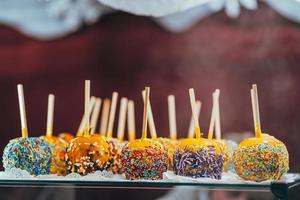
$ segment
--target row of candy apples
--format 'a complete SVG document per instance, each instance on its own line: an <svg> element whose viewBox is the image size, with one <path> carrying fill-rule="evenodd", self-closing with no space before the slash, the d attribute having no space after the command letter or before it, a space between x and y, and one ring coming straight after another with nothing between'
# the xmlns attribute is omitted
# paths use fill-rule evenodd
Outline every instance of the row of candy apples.
<svg viewBox="0 0 300 200"><path fill-rule="evenodd" d="M192 117L188 137L184 139L177 139L175 100L173 95L168 95L168 102L170 138L157 137L149 97L151 88L147 87L142 91L144 104L142 134L141 139L135 139L134 101L121 98L118 127L116 139L112 137L115 116L117 105L118 93L114 92L111 100L105 99L103 103L100 128L100 133L96 133L95 129L99 116L101 104L101 98L90 97L90 83L88 79L85 83L85 101L83 117L75 139L72 134L66 133L61 134L57 137L53 135L54 95L50 94L48 101L47 128L46 135L39 137L28 137L23 85L18 84L18 93L22 132L22 137L10 140L4 150L3 159L3 165L6 171L12 168L19 168L27 171L33 175L50 174L65 175L69 173L77 173L84 175L100 170L106 170L120 174L124 173L127 179L162 179L164 171L171 170L178 175L196 178L204 177L206 178L221 179L222 173L231 170L235 171L242 179L255 181L274 180L280 179L289 169L288 151L283 143L272 136L261 132L257 90L256 84L251 88L251 96L255 133L255 137L243 140L237 147L236 142L221 139L221 133L219 100L220 90L213 91L213 103L208 133L208 137L204 138L199 125L198 119L201 107L200 101L196 101L194 89L189 89L189 93L192 111ZM128 137L130 141L123 141L126 119L127 115ZM148 125L151 133L151 139L147 139L147 129ZM214 140L213 136L214 131L217 136Z"/></svg>

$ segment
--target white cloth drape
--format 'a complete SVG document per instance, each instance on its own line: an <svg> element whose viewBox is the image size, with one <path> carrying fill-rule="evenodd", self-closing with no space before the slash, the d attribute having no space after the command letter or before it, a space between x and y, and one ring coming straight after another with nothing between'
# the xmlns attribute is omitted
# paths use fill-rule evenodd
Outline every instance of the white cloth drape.
<svg viewBox="0 0 300 200"><path fill-rule="evenodd" d="M97 21L103 15L107 13L112 12L116 9L138 15L149 16L164 28L172 32L180 32L185 31L191 27L200 20L208 16L213 13L218 12L224 9L227 15L232 18L238 18L241 6L247 9L253 10L257 9L257 0L150 0L59 0L0 0L0 23L11 26L30 36L42 39L52 39L64 36L77 30L84 24L91 24ZM270 6L280 14L285 17L293 21L300 23L300 0L264 0L264 2Z"/></svg>

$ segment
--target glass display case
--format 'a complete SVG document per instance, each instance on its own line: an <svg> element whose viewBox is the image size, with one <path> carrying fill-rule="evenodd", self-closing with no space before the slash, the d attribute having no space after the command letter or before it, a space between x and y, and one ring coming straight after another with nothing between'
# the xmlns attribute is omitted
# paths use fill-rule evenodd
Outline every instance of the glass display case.
<svg viewBox="0 0 300 200"><path fill-rule="evenodd" d="M282 180L259 183L244 181L235 182L227 181L198 182L186 181L183 180L179 181L166 181L162 180L154 181L134 181L109 179L97 180L88 180L79 179L81 180L59 179L9 179L0 179L0 191L9 188L21 188L25 187L30 188L53 188L57 189L61 188L82 189L88 189L92 190L99 189L120 189L151 190L166 190L180 188L194 189L204 191L218 190L227 191L239 191L262 192L271 192L275 198L282 199L288 199L290 193L298 188L300 184L300 174L287 174Z"/></svg>

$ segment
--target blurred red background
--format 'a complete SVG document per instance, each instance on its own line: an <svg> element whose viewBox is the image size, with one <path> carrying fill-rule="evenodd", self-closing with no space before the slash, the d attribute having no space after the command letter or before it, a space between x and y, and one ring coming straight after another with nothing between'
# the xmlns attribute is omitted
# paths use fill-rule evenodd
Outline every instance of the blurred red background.
<svg viewBox="0 0 300 200"><path fill-rule="evenodd" d="M1 152L10 139L21 136L16 84L24 83L29 132L30 136L38 136L45 133L47 104L47 94L54 93L56 97L54 128L56 134L65 131L74 133L77 129L83 112L84 79L92 79L92 94L101 97L110 97L113 90L120 92L120 96L126 96L135 100L138 135L141 125L142 108L141 91L146 85L151 87L151 98L155 120L159 135L168 136L167 95L173 93L176 97L178 135L182 137L186 136L191 113L187 89L194 86L197 98L204 102L200 120L203 131L207 132L211 108L211 94L216 87L221 89L221 109L222 131L226 137L226 132L239 132L252 130L252 119L250 95L251 83L258 83L262 125L263 131L273 135L286 143L290 153L292 171L299 171L300 160L298 155L300 151L298 146L300 125L300 67L300 26L284 19L266 6L260 5L260 10L253 12L244 10L238 20L229 19L224 13L219 13L206 18L190 30L181 34L173 34L165 31L150 19L122 13L115 13L104 17L95 25L83 28L76 33L61 39L50 41L38 41L27 37L5 26L0 26L0 86L1 96L0 103L1 113L0 120Z"/></svg>

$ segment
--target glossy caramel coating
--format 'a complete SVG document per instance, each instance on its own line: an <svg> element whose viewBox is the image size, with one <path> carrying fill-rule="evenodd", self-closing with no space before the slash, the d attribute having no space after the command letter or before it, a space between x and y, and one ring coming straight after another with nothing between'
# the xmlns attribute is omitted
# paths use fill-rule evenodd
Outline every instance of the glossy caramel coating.
<svg viewBox="0 0 300 200"><path fill-rule="evenodd" d="M68 143L66 142L62 139L58 137L53 136L49 136L45 135L47 136L42 136L48 143L50 145L52 152L52 157L50 167L50 173L55 174L62 176L65 176L66 174L66 166L65 157L66 151L68 147Z"/></svg>
<svg viewBox="0 0 300 200"><path fill-rule="evenodd" d="M70 143L71 140L75 138L74 137L71 133L61 133L61 135L60 133L58 137L64 140L65 142Z"/></svg>
<svg viewBox="0 0 300 200"><path fill-rule="evenodd" d="M106 169L107 165L107 161L109 160L110 154L109 145L107 141L104 137L96 135L92 135L88 136L80 136L75 138L71 140L69 148L68 147L66 156L67 166L67 172L70 173L75 172L84 175L91 173L97 170L102 170Z"/></svg>
<svg viewBox="0 0 300 200"><path fill-rule="evenodd" d="M153 139L161 143L167 152L168 156L168 161L169 159L168 165L168 169L171 170L173 169L173 163L174 153L178 147L178 142L177 140L173 140L168 138L164 138L160 137L161 138Z"/></svg>

